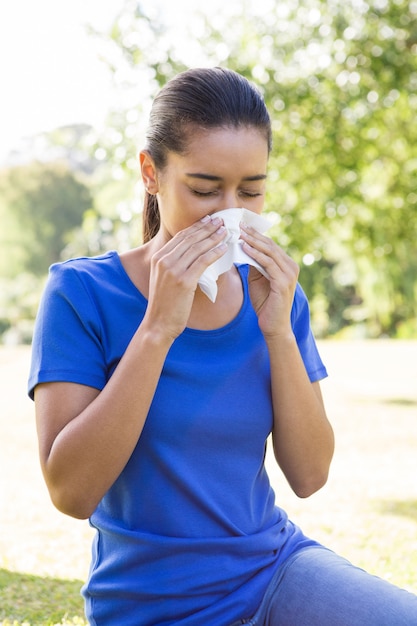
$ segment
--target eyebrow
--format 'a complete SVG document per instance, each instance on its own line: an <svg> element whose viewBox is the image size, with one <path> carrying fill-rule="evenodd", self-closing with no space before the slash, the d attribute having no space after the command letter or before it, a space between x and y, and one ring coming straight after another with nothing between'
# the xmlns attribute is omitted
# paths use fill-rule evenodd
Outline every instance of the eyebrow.
<svg viewBox="0 0 417 626"><path fill-rule="evenodd" d="M211 181L220 181L223 179L219 176L202 173L185 173L188 177L201 179ZM241 180L248 182L266 180L267 176L263 174L256 175L245 177Z"/></svg>

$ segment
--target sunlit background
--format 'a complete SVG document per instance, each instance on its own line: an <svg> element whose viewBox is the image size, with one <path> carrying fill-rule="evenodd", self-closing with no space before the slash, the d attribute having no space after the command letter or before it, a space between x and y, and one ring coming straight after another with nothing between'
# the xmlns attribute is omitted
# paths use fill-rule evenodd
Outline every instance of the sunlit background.
<svg viewBox="0 0 417 626"><path fill-rule="evenodd" d="M2 96L0 121L1 153L3 160L11 149L18 147L20 139L61 125L79 122L103 123L111 95L110 77L106 68L99 60L97 47L86 31L86 25L90 23L99 28L105 28L110 25L122 3L117 0L102 3L98 0L75 0L63 3L52 0L40 0L36 2L25 0L21 2L2 3L0 7L0 53L4 91Z"/></svg>
<svg viewBox="0 0 417 626"><path fill-rule="evenodd" d="M274 145L271 157L266 208L276 224L269 232L301 266L301 283L309 297L314 331L318 337L360 338L417 338L417 144L417 0L285 0L208 1L172 0L74 0L68 3L25 0L0 5L0 52L3 90L0 120L0 278L1 282L0 333L3 342L29 342L36 307L49 264L72 256L97 254L109 248L124 249L140 243L141 186L138 182L137 150L143 145L144 130L152 96L171 76L191 65L226 65L253 80L263 92L273 121Z"/></svg>
<svg viewBox="0 0 417 626"><path fill-rule="evenodd" d="M68 3L54 0L22 0L18 2L4 2L0 4L0 62L2 81L2 95L0 109L0 157L3 162L9 151L19 146L21 139L62 125L83 122L99 126L104 123L108 112L117 99L108 68L100 59L100 44L88 34L88 26L104 32L111 26L125 4L124 0L72 0ZM148 6L151 13L157 13L168 24L174 25L181 30L181 24L189 21L191 15L209 4L201 0L153 0L142 4ZM210 13L222 4L217 0L210 0Z"/></svg>

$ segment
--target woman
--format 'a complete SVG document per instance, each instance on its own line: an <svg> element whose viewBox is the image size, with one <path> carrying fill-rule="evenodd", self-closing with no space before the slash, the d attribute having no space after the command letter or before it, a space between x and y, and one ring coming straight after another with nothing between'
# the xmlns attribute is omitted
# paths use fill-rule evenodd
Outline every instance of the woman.
<svg viewBox="0 0 417 626"><path fill-rule="evenodd" d="M263 210L271 132L270 120L261 96L247 80L232 71L218 68L188 70L170 81L156 97L151 114L146 147L140 154L141 175L146 189L143 245L119 256L115 251L93 259L77 259L53 266L39 312L34 340L30 390L35 399L42 469L54 504L65 514L88 519L97 530L90 576L83 592L90 624L126 626L227 626L240 623L284 625L393 625L417 623L417 598L353 567L303 534L275 503L264 465L265 441L271 432L277 462L296 494L305 498L325 484L333 452L333 434L324 409L318 381L327 375L310 330L307 300L297 282L299 268L270 238L241 223L242 250L265 271L261 273L249 264L234 265L217 279L218 296L212 303L197 285L204 271L227 252L227 230L217 212L238 206L259 215Z"/></svg>

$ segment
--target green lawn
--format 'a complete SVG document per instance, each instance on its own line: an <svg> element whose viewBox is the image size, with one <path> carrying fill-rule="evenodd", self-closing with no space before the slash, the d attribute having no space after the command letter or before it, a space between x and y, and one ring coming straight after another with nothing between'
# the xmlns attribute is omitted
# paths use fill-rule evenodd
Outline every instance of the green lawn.
<svg viewBox="0 0 417 626"><path fill-rule="evenodd" d="M382 340L371 342L320 342L320 349L331 376L322 385L329 416L335 428L337 448L328 484L317 494L306 500L296 499L269 456L268 465L278 501L307 533L371 572L417 593L417 342L395 342ZM87 523L68 518L57 512L50 503L38 465L33 405L25 396L29 354L28 348L4 348L0 349L0 391L1 395L0 436L2 470L0 480L0 624L4 626L44 626L61 625L84 626L83 607L79 591L88 571L92 532Z"/></svg>

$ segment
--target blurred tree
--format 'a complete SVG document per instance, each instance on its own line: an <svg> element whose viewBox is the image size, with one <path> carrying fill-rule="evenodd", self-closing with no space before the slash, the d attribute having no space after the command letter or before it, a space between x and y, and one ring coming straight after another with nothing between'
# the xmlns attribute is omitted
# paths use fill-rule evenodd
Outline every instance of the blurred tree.
<svg viewBox="0 0 417 626"><path fill-rule="evenodd" d="M13 278L22 272L27 272L40 276L46 273L50 264L61 259L61 252L70 237L73 230L81 224L84 213L93 203L88 187L76 177L66 164L58 163L34 163L10 168L0 172L0 218L2 225L0 236L0 275L5 278Z"/></svg>
<svg viewBox="0 0 417 626"><path fill-rule="evenodd" d="M394 334L401 322L417 318L417 128L415 122L417 110L417 3L406 0L385 0L338 2L288 0L285 4L269 2L271 13L252 16L229 43L227 64L260 83L273 118L275 146L271 161L271 179L268 206L279 215L276 237L303 266L302 279L312 300L312 309L323 306L323 294L328 297L327 322L321 318L325 331L335 331L350 322L366 322L368 335Z"/></svg>
<svg viewBox="0 0 417 626"><path fill-rule="evenodd" d="M310 297L316 331L323 336L353 324L361 326L369 336L395 335L398 329L417 318L417 124L417 3L413 0L270 0L231 4L208 19L196 14L188 22L190 27L186 38L164 26L161 14L144 12L141 2L130 0L106 37L107 56L114 69L115 78L129 95L128 104L113 120L107 135L118 136L118 145L103 148L111 161L114 154L119 170L130 176L137 166L133 156L142 131L139 121L148 104L149 97L176 72L194 64L227 65L255 81L262 89L273 120L274 148L271 160L267 206L277 217L272 236L302 265L301 281Z"/></svg>

